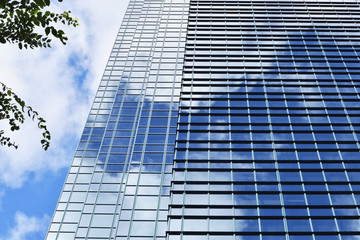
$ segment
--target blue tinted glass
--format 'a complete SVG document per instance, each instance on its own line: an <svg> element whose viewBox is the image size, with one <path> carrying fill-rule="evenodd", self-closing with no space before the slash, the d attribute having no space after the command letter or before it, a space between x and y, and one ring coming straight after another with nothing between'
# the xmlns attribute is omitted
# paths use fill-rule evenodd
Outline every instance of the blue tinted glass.
<svg viewBox="0 0 360 240"><path fill-rule="evenodd" d="M284 227L283 222L282 220L274 219L262 219L261 222L261 230L264 232L280 232L284 231Z"/></svg>

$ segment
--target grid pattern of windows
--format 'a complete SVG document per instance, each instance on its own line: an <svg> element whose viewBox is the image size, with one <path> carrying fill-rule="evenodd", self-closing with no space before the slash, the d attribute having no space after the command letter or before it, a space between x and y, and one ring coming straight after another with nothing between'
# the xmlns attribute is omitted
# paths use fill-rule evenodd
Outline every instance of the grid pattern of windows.
<svg viewBox="0 0 360 240"><path fill-rule="evenodd" d="M65 184L46 239L51 240L86 239L137 240L351 240L360 239L360 100L360 4L355 0L131 0L108 62Z"/></svg>
<svg viewBox="0 0 360 240"><path fill-rule="evenodd" d="M179 240L351 240L360 239L359 207L360 203L360 154L359 150L360 122L359 82L360 78L360 10L357 1L272 0L190 0L190 7L176 146L169 212L168 240Z"/></svg>
<svg viewBox="0 0 360 240"><path fill-rule="evenodd" d="M184 59L188 8L189 4L182 0L131 0L108 62L65 184L46 239L66 240L105 239L121 240L130 239L166 239L168 205L169 201L177 122L182 73Z"/></svg>

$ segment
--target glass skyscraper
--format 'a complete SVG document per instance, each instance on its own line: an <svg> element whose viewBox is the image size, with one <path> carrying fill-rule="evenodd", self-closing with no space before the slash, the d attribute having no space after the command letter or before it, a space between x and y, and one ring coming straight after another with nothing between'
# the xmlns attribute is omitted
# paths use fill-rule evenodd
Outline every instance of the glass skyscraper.
<svg viewBox="0 0 360 240"><path fill-rule="evenodd" d="M46 240L91 239L138 240L360 240L360 94L360 3L356 0L131 0L109 59L48 232Z"/></svg>

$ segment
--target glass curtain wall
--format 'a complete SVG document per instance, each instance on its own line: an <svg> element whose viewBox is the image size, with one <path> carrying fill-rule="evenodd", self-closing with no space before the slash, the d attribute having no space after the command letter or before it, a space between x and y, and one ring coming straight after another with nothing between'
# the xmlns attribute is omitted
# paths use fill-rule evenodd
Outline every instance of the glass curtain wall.
<svg viewBox="0 0 360 240"><path fill-rule="evenodd" d="M131 0L113 48L87 121L48 233L46 240L91 239L134 240L354 240L360 239L360 144L360 103L359 99L360 63L360 10L358 1L336 0Z"/></svg>
<svg viewBox="0 0 360 240"><path fill-rule="evenodd" d="M184 57L188 7L188 0L131 0L117 37L93 104L77 150L62 192L46 240L65 240L106 239L119 240L132 239L137 240L166 239L167 218L174 153L179 101Z"/></svg>
<svg viewBox="0 0 360 240"><path fill-rule="evenodd" d="M171 194L171 204L169 208L168 240L360 240L359 206L360 202L360 155L359 151L360 119L359 83L360 79L360 10L358 1L338 0L190 0L190 6L185 57Z"/></svg>

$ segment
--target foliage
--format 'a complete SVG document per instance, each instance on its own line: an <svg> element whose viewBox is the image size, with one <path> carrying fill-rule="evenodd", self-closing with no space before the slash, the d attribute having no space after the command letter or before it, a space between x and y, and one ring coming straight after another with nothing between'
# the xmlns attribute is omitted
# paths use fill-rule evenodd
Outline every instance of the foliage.
<svg viewBox="0 0 360 240"><path fill-rule="evenodd" d="M51 24L61 23L74 26L75 28L78 24L78 20L70 16L71 11L65 11L62 13L53 13L49 11L44 11L43 8L50 6L50 0L20 0L16 1L12 0L0 0L0 43L14 43L18 44L19 48L22 49L22 47L28 48L43 47L50 47L50 42L52 41L51 36L58 39L65 45L68 39L65 35L64 31L57 28ZM39 33L40 30L43 30L43 33ZM62 2L62 0L57 1Z"/></svg>
<svg viewBox="0 0 360 240"><path fill-rule="evenodd" d="M33 120L38 120L38 126L43 132L42 134L43 138L41 141L42 146L46 151L50 144L51 137L49 132L45 124L46 121L35 111L29 106L26 106L24 101L15 94L11 89L6 87L3 83L0 83L0 120L8 120L10 127L11 131L15 131L20 129L20 124L24 123L25 118L24 114L27 114ZM12 146L18 149L18 145L11 141L9 137L4 136L4 130L0 130L0 145Z"/></svg>
<svg viewBox="0 0 360 240"><path fill-rule="evenodd" d="M25 48L42 48L51 47L50 44L53 38L58 39L65 45L68 39L63 31L55 26L61 24L77 27L78 25L78 20L70 16L71 11L65 11L61 13L54 13L43 9L49 7L51 2L50 0L0 0L0 43L4 44L7 43L17 44L20 49ZM33 120L37 120L39 129L42 130L42 138L41 143L44 150L47 150L50 144L51 135L45 124L46 121L35 111L31 107L26 105L22 99L4 84L0 82L0 120L7 120L11 131L16 131L20 129L20 124L24 123L26 114ZM4 130L0 130L0 145L19 148L9 137L5 136ZM58 0L59 3L64 0Z"/></svg>

